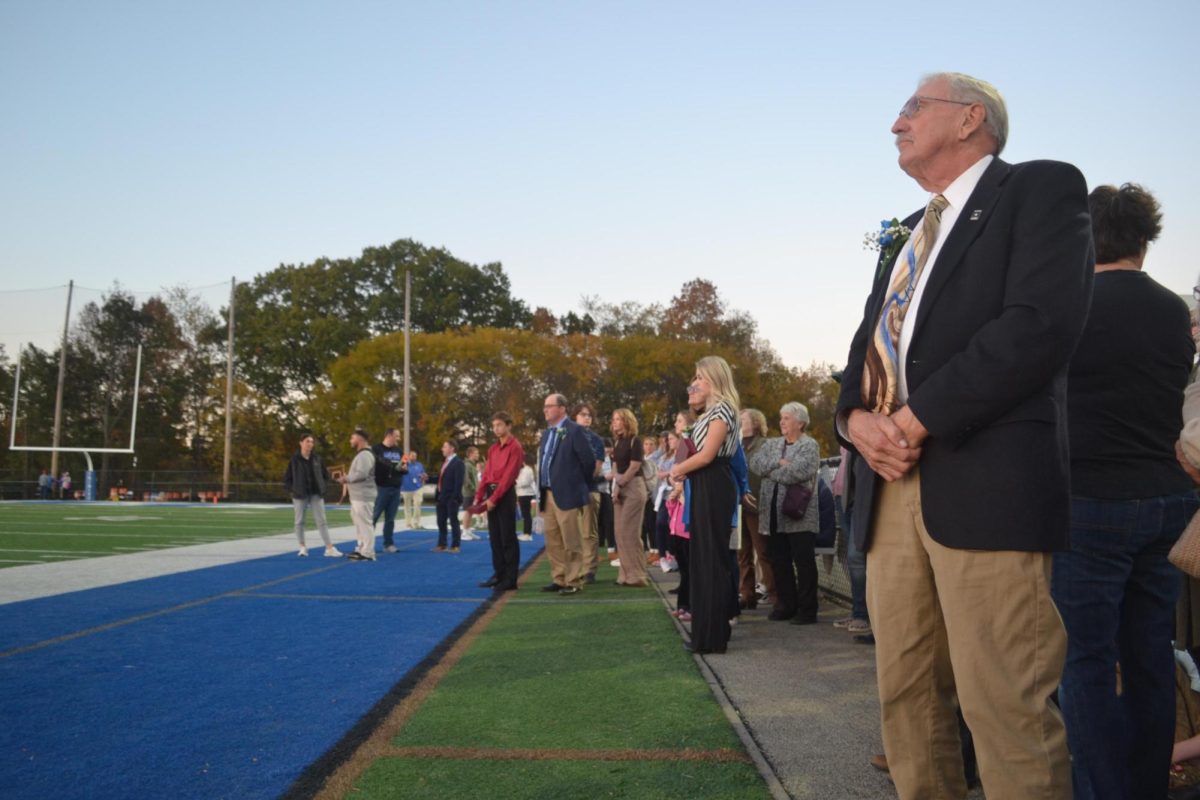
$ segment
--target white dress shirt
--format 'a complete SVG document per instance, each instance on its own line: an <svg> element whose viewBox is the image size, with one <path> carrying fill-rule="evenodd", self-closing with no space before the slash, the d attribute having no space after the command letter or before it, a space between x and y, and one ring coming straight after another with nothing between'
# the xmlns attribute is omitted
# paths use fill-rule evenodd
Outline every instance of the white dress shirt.
<svg viewBox="0 0 1200 800"><path fill-rule="evenodd" d="M937 267L937 259L944 244L974 190L993 157L989 154L977 161L957 178L941 193L949 203L942 214L937 236L916 285L901 327L898 349L897 399L900 407L907 402L908 394L906 370L907 354L912 338L923 293L931 274ZM914 239L910 237L896 261L893 270L893 279L895 269L904 264ZM936 195L930 194L930 201Z"/></svg>

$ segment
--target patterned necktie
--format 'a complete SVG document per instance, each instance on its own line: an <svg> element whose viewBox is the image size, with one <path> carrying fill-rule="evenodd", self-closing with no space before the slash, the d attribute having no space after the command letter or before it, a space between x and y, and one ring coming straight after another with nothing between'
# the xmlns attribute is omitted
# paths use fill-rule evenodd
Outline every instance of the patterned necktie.
<svg viewBox="0 0 1200 800"><path fill-rule="evenodd" d="M896 266L865 360L862 390L862 398L865 406L872 411L889 415L897 409L898 367L898 346L901 330L913 293L928 259L929 253L936 241L942 213L949 203L940 193L932 199L926 209L921 227L914 235L910 247L902 253L903 262Z"/></svg>
<svg viewBox="0 0 1200 800"><path fill-rule="evenodd" d="M550 467L554 457L557 443L557 433L559 429L555 426L547 429L544 435L545 439L545 446L540 470L541 486L546 487L550 487Z"/></svg>

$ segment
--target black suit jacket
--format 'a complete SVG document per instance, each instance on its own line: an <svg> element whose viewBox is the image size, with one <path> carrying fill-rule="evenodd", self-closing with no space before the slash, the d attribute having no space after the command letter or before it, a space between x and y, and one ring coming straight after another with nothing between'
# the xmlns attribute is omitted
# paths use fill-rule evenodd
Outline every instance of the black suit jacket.
<svg viewBox="0 0 1200 800"><path fill-rule="evenodd" d="M930 536L945 546L965 549L1043 551L1064 549L1068 542L1069 484L1066 416L1066 373L1090 305L1094 260L1086 184L1081 173L1068 163L1041 161L1012 165L993 159L947 237L930 273L919 307L906 362L909 407L929 431L920 462L922 514ZM864 356L889 283L892 263L879 264L861 324L851 345L838 405L839 417L864 406L861 397ZM856 543L868 549L878 477L862 458L856 459L853 526ZM909 228L919 224L923 209L905 221Z"/></svg>
<svg viewBox="0 0 1200 800"><path fill-rule="evenodd" d="M462 489L465 477L465 465L461 457L455 455L446 467L440 478L441 483L438 489L436 503L444 505L459 505L462 501Z"/></svg>
<svg viewBox="0 0 1200 800"><path fill-rule="evenodd" d="M568 418L564 423L562 437L556 447L549 471L550 487L557 507L564 510L580 508L589 504L596 459L587 435L587 430ZM545 508L545 490L541 488L540 468L543 461L547 441L544 435L538 449L538 463L539 507Z"/></svg>

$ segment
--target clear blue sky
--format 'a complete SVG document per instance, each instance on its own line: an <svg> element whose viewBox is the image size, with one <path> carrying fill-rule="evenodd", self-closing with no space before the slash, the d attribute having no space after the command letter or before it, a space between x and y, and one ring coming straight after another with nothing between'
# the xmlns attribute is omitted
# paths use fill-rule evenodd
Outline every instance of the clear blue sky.
<svg viewBox="0 0 1200 800"><path fill-rule="evenodd" d="M902 6L893 3L523 2L0 2L0 289L24 289L76 282L106 288L115 280L134 290L245 279L281 264L357 255L362 248L410 237L476 263L502 261L517 296L562 315L589 292L609 301L665 302L691 277L714 280L731 306L752 312L764 334L791 365L843 361L874 266L860 239L884 217L903 216L924 203L924 193L897 168L889 126L923 72L957 69L990 80L1006 95L1012 122L1006 160L1053 158L1077 163L1091 184L1137 181L1154 190L1165 208L1164 235L1148 256L1147 271L1179 293L1190 290L1200 265L1191 229L1200 219L1197 158L1200 2L1051 2Z"/></svg>

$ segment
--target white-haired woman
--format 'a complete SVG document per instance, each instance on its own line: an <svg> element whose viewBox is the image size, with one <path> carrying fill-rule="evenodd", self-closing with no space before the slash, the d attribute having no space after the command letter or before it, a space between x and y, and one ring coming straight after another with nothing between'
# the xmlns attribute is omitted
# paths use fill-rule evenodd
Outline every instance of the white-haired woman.
<svg viewBox="0 0 1200 800"><path fill-rule="evenodd" d="M819 526L819 509L816 480L819 463L819 449L816 442L805 433L811 420L807 408L799 402L788 402L780 410L780 428L783 436L766 440L749 458L750 470L762 477L759 499L759 532L768 537L768 551L775 579L776 604L768 619L776 621L791 620L795 625L816 623L818 608L818 576L815 560L815 541ZM794 500L808 490L810 500L804 508ZM789 490L794 495L789 503Z"/></svg>
<svg viewBox="0 0 1200 800"><path fill-rule="evenodd" d="M739 399L728 363L718 356L709 356L697 361L695 375L689 387L690 405L705 409L691 431L696 453L671 469L671 477L676 480L687 477L691 486L689 525L690 540L692 639L688 649L700 653L725 653L731 629L729 622L738 612L729 552L730 526L738 501L738 492L730 462L739 445L738 405Z"/></svg>

